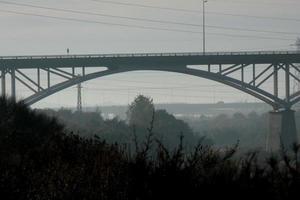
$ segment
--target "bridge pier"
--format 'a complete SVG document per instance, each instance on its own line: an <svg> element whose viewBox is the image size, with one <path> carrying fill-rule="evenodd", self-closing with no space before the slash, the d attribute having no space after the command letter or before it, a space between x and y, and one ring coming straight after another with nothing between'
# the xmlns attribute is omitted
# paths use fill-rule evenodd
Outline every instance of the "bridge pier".
<svg viewBox="0 0 300 200"><path fill-rule="evenodd" d="M267 137L266 147L266 151L269 152L276 152L282 149L287 150L291 150L293 144L298 142L297 135L296 125L295 120L295 111L288 109L289 110L277 111L273 111L269 112L269 133Z"/></svg>

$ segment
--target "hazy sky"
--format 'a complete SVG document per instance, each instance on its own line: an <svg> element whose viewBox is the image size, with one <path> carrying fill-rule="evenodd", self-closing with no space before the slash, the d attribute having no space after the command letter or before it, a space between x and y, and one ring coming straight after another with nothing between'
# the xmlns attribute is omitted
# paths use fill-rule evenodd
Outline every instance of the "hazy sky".
<svg viewBox="0 0 300 200"><path fill-rule="evenodd" d="M16 0L0 1L0 10L1 38L0 55L59 54L65 54L68 47L72 54L101 53L174 52L189 52L202 51L202 0L105 0ZM207 51L275 50L296 49L292 45L300 34L300 0L210 0L206 5L206 19ZM130 103L136 94L141 93L152 96L155 102L175 102L196 103L224 101L228 102L245 101L254 101L255 99L249 96L213 82L198 78L170 73L154 72L133 72L101 78L84 84L83 95L84 105L95 105L124 104ZM36 104L39 107L76 106L76 88L70 88ZM153 20L177 22L177 24L149 22L149 19ZM26 96L27 92L21 88L17 91L20 97ZM146 20L132 20L116 17L116 16L148 19ZM75 12L58 11L56 8L75 11ZM146 5L145 7L131 6L134 4ZM174 31L165 31L156 29L171 29ZM163 8L172 8L178 10L161 9ZM136 26L145 28L135 28L130 26ZM109 15L114 17L102 16Z"/></svg>

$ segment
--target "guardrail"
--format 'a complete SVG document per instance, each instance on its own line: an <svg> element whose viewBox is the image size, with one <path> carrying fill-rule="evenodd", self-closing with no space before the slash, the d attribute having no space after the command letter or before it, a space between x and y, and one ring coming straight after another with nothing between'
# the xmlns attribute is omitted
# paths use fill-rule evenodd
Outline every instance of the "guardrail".
<svg viewBox="0 0 300 200"><path fill-rule="evenodd" d="M166 57L173 56L171 57L180 56L214 56L247 55L282 55L299 54L300 56L300 51L242 51L240 52L206 52L205 54L200 52L195 52L173 53L136 53L130 54L126 53L122 54L85 54L79 55L81 54L69 55L48 55L16 56L0 56L0 59L7 59L5 60L12 59L56 59L77 58L105 58L126 57Z"/></svg>

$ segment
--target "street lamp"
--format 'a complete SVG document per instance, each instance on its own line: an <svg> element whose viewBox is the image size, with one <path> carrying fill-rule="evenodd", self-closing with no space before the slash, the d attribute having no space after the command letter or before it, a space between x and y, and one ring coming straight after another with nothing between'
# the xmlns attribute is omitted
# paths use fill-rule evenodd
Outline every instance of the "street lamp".
<svg viewBox="0 0 300 200"><path fill-rule="evenodd" d="M203 2L203 54L205 54L205 3L209 2L206 0L202 0Z"/></svg>

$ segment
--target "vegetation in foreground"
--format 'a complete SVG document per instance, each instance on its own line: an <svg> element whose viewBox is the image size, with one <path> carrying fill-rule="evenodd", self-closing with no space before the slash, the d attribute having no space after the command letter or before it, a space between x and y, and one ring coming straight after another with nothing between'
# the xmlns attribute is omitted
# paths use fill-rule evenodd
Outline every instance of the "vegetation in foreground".
<svg viewBox="0 0 300 200"><path fill-rule="evenodd" d="M31 110L21 103L15 103L0 97L0 194L7 199L156 199L189 199L212 198L251 199L255 198L282 199L287 199L297 196L300 183L300 174L298 157L299 146L295 145L293 155L282 154L280 158L273 156L266 160L263 164L257 162L257 153L250 153L239 159L232 158L236 151L236 147L222 151L216 150L209 146L198 144L192 152L186 153L181 141L174 150L170 151L159 141L153 137L153 127L148 128L148 137L144 142L137 144L135 153L129 153L126 148L119 145L109 145L98 138L92 139L84 139L71 133L67 133L63 127L55 119ZM150 149L155 145L155 154L149 154Z"/></svg>

